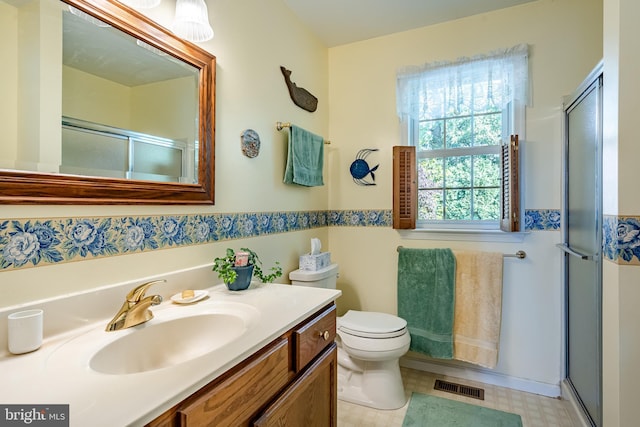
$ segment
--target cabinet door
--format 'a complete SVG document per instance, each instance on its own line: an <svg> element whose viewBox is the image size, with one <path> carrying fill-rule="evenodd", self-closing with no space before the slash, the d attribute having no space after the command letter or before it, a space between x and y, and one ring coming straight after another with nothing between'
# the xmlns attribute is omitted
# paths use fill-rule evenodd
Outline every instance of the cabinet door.
<svg viewBox="0 0 640 427"><path fill-rule="evenodd" d="M160 416L145 425L145 427L179 427L178 420L176 416L176 407L174 407L164 413Z"/></svg>
<svg viewBox="0 0 640 427"><path fill-rule="evenodd" d="M280 396L276 401L272 403L254 423L254 427L273 426L337 427L337 355L336 344L334 343L300 375Z"/></svg>
<svg viewBox="0 0 640 427"><path fill-rule="evenodd" d="M177 411L181 426L189 427L212 426L219 427L230 426L235 427L248 425L262 407L270 401L272 397L285 387L289 380L289 353L288 340L282 339L269 349L253 359L232 376L210 388L197 393L191 401Z"/></svg>

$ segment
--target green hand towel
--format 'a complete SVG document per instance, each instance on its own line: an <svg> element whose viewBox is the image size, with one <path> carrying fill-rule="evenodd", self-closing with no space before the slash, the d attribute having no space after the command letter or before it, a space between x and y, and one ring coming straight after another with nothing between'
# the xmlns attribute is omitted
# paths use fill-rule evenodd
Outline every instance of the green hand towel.
<svg viewBox="0 0 640 427"><path fill-rule="evenodd" d="M398 259L398 315L407 321L411 339L410 350L422 353L435 358L448 359L453 359L453 332L455 293L455 273L456 261L453 252L449 249L418 249L400 248Z"/></svg>
<svg viewBox="0 0 640 427"><path fill-rule="evenodd" d="M308 186L323 186L323 160L324 140L322 137L291 124L289 131L288 154L286 165L284 182L290 184L294 183L299 185Z"/></svg>

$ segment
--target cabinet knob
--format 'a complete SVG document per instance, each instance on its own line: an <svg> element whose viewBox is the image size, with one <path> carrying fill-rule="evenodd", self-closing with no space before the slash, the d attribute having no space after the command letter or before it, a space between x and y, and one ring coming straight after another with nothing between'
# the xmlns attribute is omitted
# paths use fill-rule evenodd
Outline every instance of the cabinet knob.
<svg viewBox="0 0 640 427"><path fill-rule="evenodd" d="M319 336L325 340L325 341L329 339L330 335L329 331L324 330L326 331L322 332L319 332Z"/></svg>

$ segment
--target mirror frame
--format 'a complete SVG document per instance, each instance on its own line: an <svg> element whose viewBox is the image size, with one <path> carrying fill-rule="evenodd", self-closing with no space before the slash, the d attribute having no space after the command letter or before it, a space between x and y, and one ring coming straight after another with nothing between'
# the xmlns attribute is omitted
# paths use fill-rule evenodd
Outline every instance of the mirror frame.
<svg viewBox="0 0 640 427"><path fill-rule="evenodd" d="M214 204L214 177L215 81L216 57L201 48L176 36L168 30L136 11L114 0L60 0L98 18L134 37L160 49L200 70L199 81L199 167L197 184L171 183L43 173L0 169L0 204L127 204L150 205L175 204Z"/></svg>

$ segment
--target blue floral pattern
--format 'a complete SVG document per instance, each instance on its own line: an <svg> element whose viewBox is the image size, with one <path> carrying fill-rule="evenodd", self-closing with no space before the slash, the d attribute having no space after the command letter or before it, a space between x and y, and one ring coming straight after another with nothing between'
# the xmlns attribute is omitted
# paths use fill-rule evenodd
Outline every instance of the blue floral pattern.
<svg viewBox="0 0 640 427"><path fill-rule="evenodd" d="M128 217L119 219L115 227L116 231L119 236L118 245L124 253L129 252L151 250L157 249L159 245L156 239L156 229L155 225L150 217L144 218L140 217L136 218Z"/></svg>
<svg viewBox="0 0 640 427"><path fill-rule="evenodd" d="M239 236L238 223L238 217L235 215L229 215L225 214L217 217L217 228L220 235L225 240L237 238Z"/></svg>
<svg viewBox="0 0 640 427"><path fill-rule="evenodd" d="M640 264L640 217L620 217L608 215L604 217L603 226L603 250L604 256L608 259L619 263L636 264Z"/></svg>
<svg viewBox="0 0 640 427"><path fill-rule="evenodd" d="M142 216L49 219L45 220L0 220L0 271L46 265L92 258L143 252L161 249L296 231L330 226L353 227L392 227L392 210L329 210L325 211L232 213L213 214ZM612 260L640 264L640 217L605 217L603 229L605 257ZM556 231L560 229L560 211L551 209L539 210L526 210L525 215L525 231Z"/></svg>
<svg viewBox="0 0 640 427"><path fill-rule="evenodd" d="M160 240L162 245L167 247L184 245L193 243L190 235L186 233L187 216L182 217L171 216L167 217L162 217L160 224Z"/></svg>
<svg viewBox="0 0 640 427"><path fill-rule="evenodd" d="M51 219L38 221L0 220L0 271L124 254L205 243L301 230L327 226L327 214L322 211L303 212L280 212L198 215L173 215L146 217L112 217Z"/></svg>
<svg viewBox="0 0 640 427"><path fill-rule="evenodd" d="M330 226L352 226L375 227L392 227L392 210L349 210L339 211L333 210L328 212L329 217L328 221Z"/></svg>
<svg viewBox="0 0 640 427"><path fill-rule="evenodd" d="M196 242L201 243L216 241L218 240L218 235L216 231L217 228L215 220L212 216L202 215L195 215L192 220L192 226L194 230L194 238Z"/></svg>
<svg viewBox="0 0 640 427"><path fill-rule="evenodd" d="M68 219L64 221L63 232L66 238L62 245L66 259L71 259L78 256L85 258L90 255L94 257L108 255L113 255L119 252L112 236L111 222L111 218L95 218L93 219Z"/></svg>
<svg viewBox="0 0 640 427"><path fill-rule="evenodd" d="M0 261L0 268L5 269L12 267L18 268L28 264L36 265L42 261L49 263L55 263L63 261L63 256L60 250L61 242L59 237L61 233L53 227L51 221L42 222L37 221L32 224L30 220L23 224L17 221L11 221L11 227L8 226L9 221L0 223L0 232L4 233L0 237L0 244L3 244Z"/></svg>
<svg viewBox="0 0 640 427"><path fill-rule="evenodd" d="M543 210L525 210L525 231L554 231L560 229L560 211L552 209L545 209Z"/></svg>

